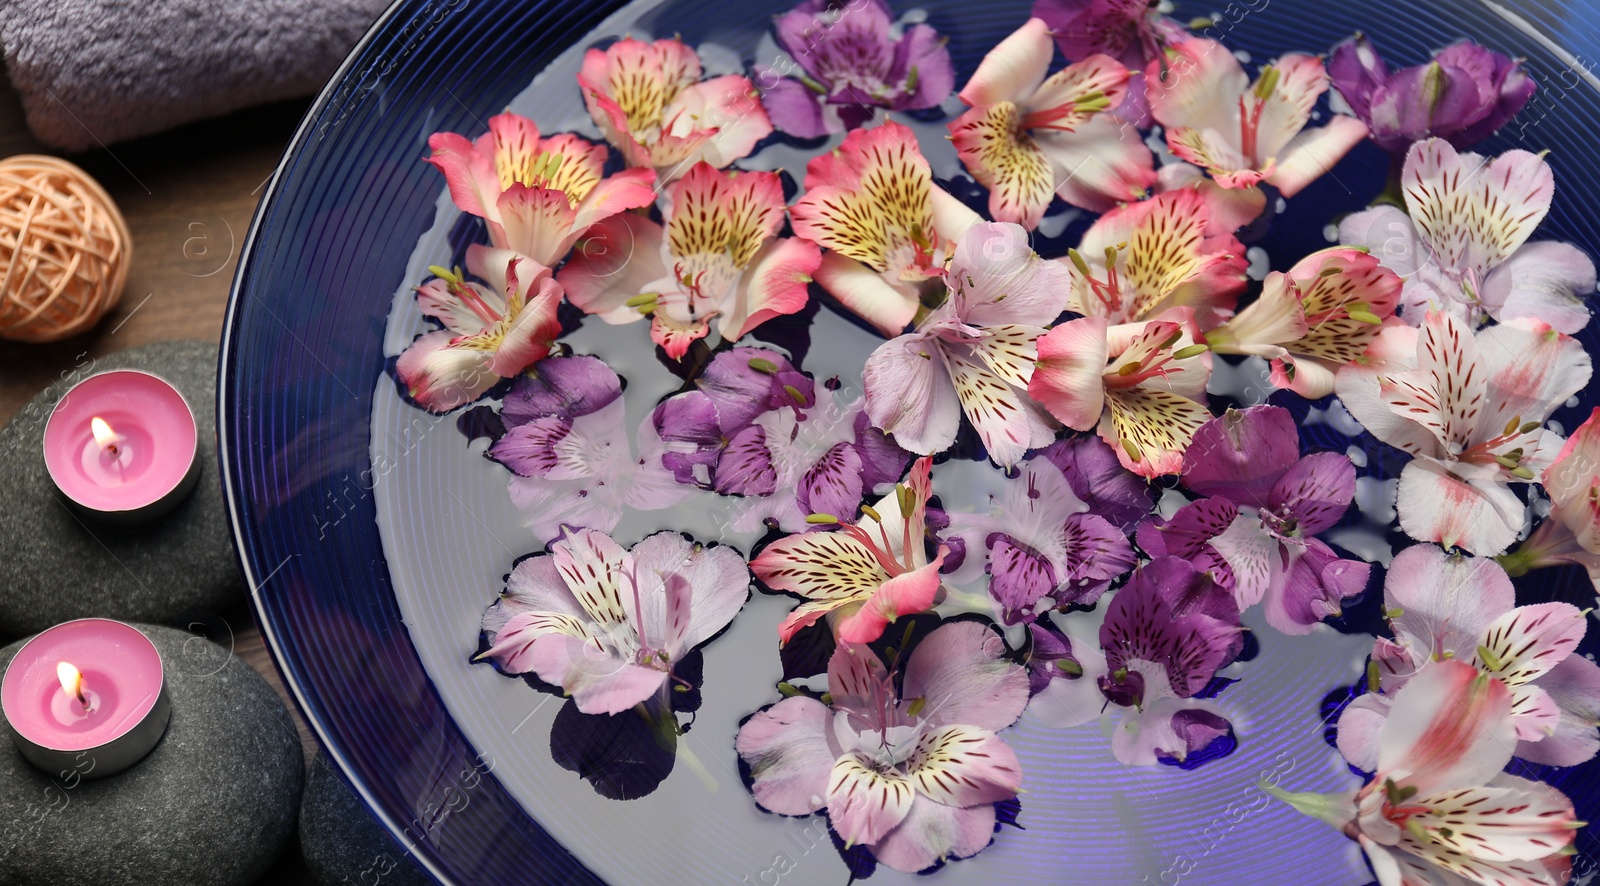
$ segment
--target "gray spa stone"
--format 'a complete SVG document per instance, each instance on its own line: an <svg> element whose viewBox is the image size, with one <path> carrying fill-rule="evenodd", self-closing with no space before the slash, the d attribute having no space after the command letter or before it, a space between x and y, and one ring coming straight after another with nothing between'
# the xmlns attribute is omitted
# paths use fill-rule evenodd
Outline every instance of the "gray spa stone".
<svg viewBox="0 0 1600 886"><path fill-rule="evenodd" d="M101 358L47 388L0 429L0 551L0 641L34 633L71 618L98 616L187 627L197 616L225 611L245 601L245 591L224 507L218 471L215 405L217 346L209 341L159 342ZM50 481L42 456L42 433L52 408L71 386L91 374L115 368L139 368L164 377L178 388L194 410L199 429L200 478L193 494L170 513L145 527L123 528L96 524L69 511Z"/></svg>
<svg viewBox="0 0 1600 886"><path fill-rule="evenodd" d="M420 869L402 847L371 814L352 790L334 771L331 763L320 752L310 767L301 804L299 830L302 855L313 876L324 886L344 886L348 884L380 884L384 886L428 886L434 881Z"/></svg>
<svg viewBox="0 0 1600 886"><path fill-rule="evenodd" d="M0 884L48 884L66 886L136 883L194 886L242 886L253 882L267 870L293 833L303 778L303 758L294 723L279 697L258 673L214 643L170 628L140 625L163 656L172 715L167 733L146 758L125 771L102 780L51 778L25 761L15 746L9 725L0 720ZM5 667L22 644L20 640L0 650L0 667Z"/></svg>

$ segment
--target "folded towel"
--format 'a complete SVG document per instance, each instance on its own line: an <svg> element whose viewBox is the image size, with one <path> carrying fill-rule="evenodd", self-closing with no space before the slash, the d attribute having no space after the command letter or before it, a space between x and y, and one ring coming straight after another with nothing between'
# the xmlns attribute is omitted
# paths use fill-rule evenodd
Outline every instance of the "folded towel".
<svg viewBox="0 0 1600 886"><path fill-rule="evenodd" d="M367 28L389 4L387 0L9 0L0 0L0 40L12 85L20 93L30 129L44 142L73 152L102 146L248 106L309 94L320 88Z"/></svg>

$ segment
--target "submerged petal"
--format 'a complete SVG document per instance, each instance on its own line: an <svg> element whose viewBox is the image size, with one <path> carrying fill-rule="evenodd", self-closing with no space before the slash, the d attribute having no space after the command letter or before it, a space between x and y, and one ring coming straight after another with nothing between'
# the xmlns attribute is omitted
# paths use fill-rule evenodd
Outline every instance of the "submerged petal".
<svg viewBox="0 0 1600 886"><path fill-rule="evenodd" d="M518 377L502 403L501 415L508 426L548 416L569 420L596 412L621 396L620 378L600 358L587 355L548 358Z"/></svg>
<svg viewBox="0 0 1600 886"><path fill-rule="evenodd" d="M1137 476L1123 469L1109 446L1097 437L1091 435L1064 439L1037 453L1063 472L1077 497L1089 505L1092 512L1125 529L1148 515L1152 505L1149 485Z"/></svg>

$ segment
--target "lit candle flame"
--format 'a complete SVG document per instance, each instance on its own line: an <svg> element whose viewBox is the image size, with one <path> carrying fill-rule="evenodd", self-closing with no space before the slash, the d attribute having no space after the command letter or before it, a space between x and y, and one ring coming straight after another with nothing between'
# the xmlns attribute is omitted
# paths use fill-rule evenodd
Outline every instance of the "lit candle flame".
<svg viewBox="0 0 1600 886"><path fill-rule="evenodd" d="M91 430L97 444L103 449L113 454L117 454L117 445L123 438L117 434L105 420L95 415L91 420Z"/></svg>
<svg viewBox="0 0 1600 886"><path fill-rule="evenodd" d="M88 701L84 693L84 682L82 673L71 663L64 661L59 661L57 667L58 679L64 691L75 698L87 707Z"/></svg>

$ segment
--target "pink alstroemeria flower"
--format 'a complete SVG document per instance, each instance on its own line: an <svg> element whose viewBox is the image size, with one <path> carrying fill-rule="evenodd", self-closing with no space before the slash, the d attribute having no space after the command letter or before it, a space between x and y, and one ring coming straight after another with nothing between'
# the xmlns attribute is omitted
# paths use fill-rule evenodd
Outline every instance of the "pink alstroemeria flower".
<svg viewBox="0 0 1600 886"><path fill-rule="evenodd" d="M1206 345L1196 345L1191 309L1175 308L1166 315L1180 318L1112 325L1106 317L1085 317L1058 325L1037 341L1038 362L1028 387L1029 394L1053 416L1075 430L1096 430L1127 469L1147 478L1180 471L1183 451L1198 428L1212 416L1204 403L1211 358Z"/></svg>
<svg viewBox="0 0 1600 886"><path fill-rule="evenodd" d="M1520 576L1532 569L1570 563L1584 567L1600 593L1600 408L1596 408L1566 442L1554 461L1544 472L1542 482L1551 502L1551 513L1516 551L1498 558L1512 576Z"/></svg>
<svg viewBox="0 0 1600 886"><path fill-rule="evenodd" d="M789 535L771 543L749 564L756 577L774 590L795 593L806 598L779 626L779 642L786 642L800 629L828 615L838 640L847 643L866 643L877 639L889 623L902 616L930 610L941 587L940 569L949 550L941 545L932 562L926 556L926 509L930 494L931 458L923 457L913 464L904 482L873 506L862 507L863 515L856 523L843 522L833 515L814 515L813 520L825 525L839 524L836 530Z"/></svg>
<svg viewBox="0 0 1600 886"><path fill-rule="evenodd" d="M842 643L831 656L828 669L829 704L804 695L789 697L751 717L739 730L735 748L750 769L755 800L765 809L783 815L807 815L826 809L832 828L847 846L864 845L878 862L905 873L921 871L945 859L973 856L991 842L996 826L995 803L1016 797L1023 777L1017 756L996 733L1016 722L1028 700L1028 678L1023 668L1005 659L1002 639L982 623L963 621L942 624L919 642L906 661L901 691L897 692L890 668L867 646Z"/></svg>
<svg viewBox="0 0 1600 886"><path fill-rule="evenodd" d="M589 226L623 211L649 205L655 200L653 171L631 169L602 179L607 149L567 133L543 139L534 121L509 112L490 118L487 132L474 141L452 132L435 133L428 139L432 155L426 160L445 175L453 201L460 210L485 219L492 245L514 251L548 267L555 267Z"/></svg>
<svg viewBox="0 0 1600 886"><path fill-rule="evenodd" d="M701 81L702 67L697 52L677 39L662 39L649 43L625 37L604 50L588 49L577 79L589 113L607 141L619 150L630 167L653 168L662 185L683 175L695 162L704 161L719 170L748 155L757 143L772 132L772 125L751 82L743 75L725 75Z"/></svg>
<svg viewBox="0 0 1600 886"><path fill-rule="evenodd" d="M988 509L975 512L949 511L950 526L942 537L964 553L961 564L945 576L953 587L968 584L985 577L997 620L1009 625L1030 620L1042 610L1064 604L1093 605L1114 579L1128 572L1136 563L1132 547L1119 527L1096 513L1076 495L1064 472L1041 453L1020 463L1015 477L1006 481L1000 495L990 497Z"/></svg>
<svg viewBox="0 0 1600 886"><path fill-rule="evenodd" d="M1304 635L1324 618L1340 614L1343 600L1364 590L1371 564L1342 558L1315 536L1334 527L1347 512L1355 492L1355 467L1343 453L1323 452L1300 456L1299 435L1292 414L1280 407L1264 405L1229 411L1200 427L1183 455L1182 483L1189 491L1205 497L1182 507L1167 521L1148 521L1138 529L1138 543L1150 556L1177 555L1214 574L1233 594L1240 611L1261 602L1268 624L1288 635Z"/></svg>
<svg viewBox="0 0 1600 886"><path fill-rule="evenodd" d="M925 289L936 295L943 292L942 273L956 240L981 218L933 183L931 171L910 128L891 121L873 128L851 131L837 149L808 161L805 192L791 209L794 233L827 249L815 278L837 300L889 338L899 334L916 316Z"/></svg>
<svg viewBox="0 0 1600 886"><path fill-rule="evenodd" d="M1384 723L1394 715L1395 692L1437 663L1449 660L1466 662L1509 687L1517 757L1536 763L1573 767L1592 758L1600 748L1595 719L1600 713L1600 666L1575 652L1586 631L1586 615L1576 607L1562 602L1515 606L1515 592L1506 572L1491 559L1451 555L1430 544L1407 547L1394 558L1386 576L1384 596L1394 640L1377 638L1372 656L1378 683L1345 707L1338 724L1338 748L1350 763L1369 772L1378 765L1380 732Z"/></svg>
<svg viewBox="0 0 1600 886"><path fill-rule="evenodd" d="M1262 781L1259 786L1303 813L1336 827L1361 846L1381 886L1432 886L1436 884L1478 884L1482 886L1554 886L1568 882L1571 872L1570 848L1578 826L1571 801L1551 786L1503 773L1516 745L1511 693L1505 685L1462 661L1443 661L1424 670L1394 696L1394 713L1379 732L1376 776L1359 791L1335 794L1291 793Z"/></svg>
<svg viewBox="0 0 1600 886"><path fill-rule="evenodd" d="M1271 362L1271 384L1315 400L1333 393L1336 371L1362 355L1394 315L1402 284L1399 278L1364 250L1336 247L1315 252L1295 264L1287 273L1274 271L1267 275L1259 298L1229 321L1205 333L1205 342L1217 353L1261 356Z"/></svg>
<svg viewBox="0 0 1600 886"><path fill-rule="evenodd" d="M616 714L664 694L675 679L674 664L727 626L749 597L749 573L740 554L727 546L698 544L675 532L656 532L626 551L606 534L588 529L564 532L547 553L525 558L512 569L504 595L485 613L483 626L491 645L478 658L491 658L510 674L534 673L545 682L562 687L584 714Z"/></svg>
<svg viewBox="0 0 1600 886"><path fill-rule="evenodd" d="M1104 317L1114 324L1161 319L1170 308L1191 307L1203 316L1229 316L1247 283L1245 249L1229 230L1218 230L1213 218L1225 209L1218 206L1220 189L1205 190L1195 187L1185 187L1119 207L1099 217L1085 232L1078 247L1059 260L1072 276L1067 308L1082 315Z"/></svg>
<svg viewBox="0 0 1600 886"><path fill-rule="evenodd" d="M674 360L682 357L694 341L707 335L714 319L722 339L734 342L768 319L797 312L808 302L808 285L821 260L820 250L808 240L776 236L785 221L782 187L776 172L720 171L701 161L671 187L671 207L664 227L635 214L619 215L598 224L558 275L571 303L608 323L621 324L652 316L651 336Z"/></svg>
<svg viewBox="0 0 1600 886"><path fill-rule="evenodd" d="M1151 61L1146 69L1146 87L1152 114L1166 129L1167 146L1180 158L1205 168L1220 185L1229 188L1250 188L1265 180L1288 198L1325 173L1368 134L1366 124L1351 116L1336 113L1322 128L1306 129L1315 103L1328 87L1329 79L1318 57L1292 53L1263 68L1253 84L1230 49L1210 39L1192 38L1170 44L1161 58Z"/></svg>
<svg viewBox="0 0 1600 886"><path fill-rule="evenodd" d="M1153 157L1135 128L1111 112L1123 102L1130 74L1122 64L1103 54L1087 57L1047 77L1054 50L1047 24L1035 17L990 51L959 95L970 109L949 125L952 140L966 169L990 191L989 211L996 220L1036 228L1054 195L1090 211L1105 211L1120 203L1141 198L1156 179Z"/></svg>
<svg viewBox="0 0 1600 886"><path fill-rule="evenodd" d="M1335 387L1346 409L1376 438L1415 456L1402 471L1398 492L1399 524L1411 538L1459 547L1479 556L1503 553L1523 528L1524 506L1509 484L1531 482L1551 464L1563 443L1561 436L1543 427L1550 414L1587 385L1592 371L1590 358L1579 342L1540 323L1521 321L1489 327L1474 335L1464 321L1450 314L1430 312L1420 329L1395 325L1384 330L1369 348L1368 356L1341 369Z"/></svg>
<svg viewBox="0 0 1600 886"><path fill-rule="evenodd" d="M867 413L875 426L894 437L901 447L919 454L935 454L949 448L955 440L963 411L972 423L992 460L1006 468L1015 465L1028 450L1052 443L1055 429L1049 418L1026 394L1037 355L1035 342L1063 311L1068 274L1059 264L1040 259L1029 246L1026 231L1014 224L984 223L970 228L960 239L943 280L949 289L946 299L923 318L912 331L880 345L867 360L863 374Z"/></svg>
<svg viewBox="0 0 1600 886"><path fill-rule="evenodd" d="M1160 556L1137 569L1126 586L1105 596L1108 602L1093 612L1075 612L1053 618L1066 637L1067 651L1051 653L1056 660L1051 678L1029 703L1030 713L1052 728L1071 728L1109 718L1115 724L1111 744L1116 759L1128 765L1154 765L1163 757L1182 761L1231 729L1222 709L1213 701L1194 697L1207 687L1218 670L1232 662L1244 647L1238 609L1230 595L1185 561Z"/></svg>
<svg viewBox="0 0 1600 886"><path fill-rule="evenodd" d="M1413 144L1403 166L1402 186L1409 213L1387 205L1351 215L1339 224L1340 242L1367 248L1405 281L1401 314L1411 325L1419 325L1429 309L1452 313L1475 328L1488 317L1500 322L1522 319L1538 320L1565 334L1575 334L1586 326L1590 315L1583 301L1595 292L1596 270L1591 258L1571 244L1553 241L1527 242L1549 210L1554 191L1553 171L1544 156L1514 149L1491 159L1472 153L1460 153L1442 138Z"/></svg>
<svg viewBox="0 0 1600 886"><path fill-rule="evenodd" d="M1207 176L1204 170L1188 162L1175 160L1159 167L1154 192L1160 194L1191 188L1201 191L1206 203L1209 217L1206 232L1213 236L1224 234L1230 235L1259 218L1265 209L1267 196L1260 187L1242 188L1225 188Z"/></svg>
<svg viewBox="0 0 1600 886"><path fill-rule="evenodd" d="M422 313L441 322L446 329L425 333L410 344L397 361L396 372L413 398L431 412L445 412L477 399L504 378L511 378L547 356L561 330L556 311L563 293L546 266L510 251L474 245L467 252L468 271L488 284L467 281L460 272L437 267L431 268L436 277L416 289Z"/></svg>

